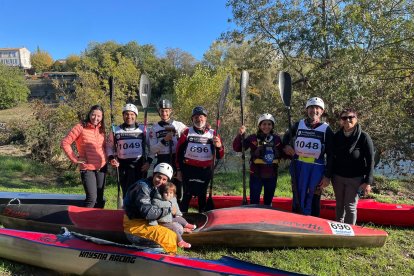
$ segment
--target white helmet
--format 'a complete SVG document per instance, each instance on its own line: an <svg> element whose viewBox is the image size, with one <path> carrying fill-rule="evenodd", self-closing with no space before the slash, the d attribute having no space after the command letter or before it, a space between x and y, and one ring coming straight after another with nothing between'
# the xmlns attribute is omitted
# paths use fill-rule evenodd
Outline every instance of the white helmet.
<svg viewBox="0 0 414 276"><path fill-rule="evenodd" d="M163 174L168 177L169 180L171 180L173 173L173 168L167 163L160 163L154 168L153 172L154 174L157 173Z"/></svg>
<svg viewBox="0 0 414 276"><path fill-rule="evenodd" d="M321 98L317 97L313 97L309 99L306 104L306 108L307 108L312 105L321 107L323 110L325 106L323 100Z"/></svg>
<svg viewBox="0 0 414 276"><path fill-rule="evenodd" d="M129 103L127 104L123 107L122 112L123 113L127 111L131 111L135 113L137 117L138 115L138 108L133 104Z"/></svg>
<svg viewBox="0 0 414 276"><path fill-rule="evenodd" d="M258 126L260 125L262 121L269 120L273 123L273 125L275 124L275 120L273 116L272 115L268 113L263 113L265 114L260 115L258 119Z"/></svg>

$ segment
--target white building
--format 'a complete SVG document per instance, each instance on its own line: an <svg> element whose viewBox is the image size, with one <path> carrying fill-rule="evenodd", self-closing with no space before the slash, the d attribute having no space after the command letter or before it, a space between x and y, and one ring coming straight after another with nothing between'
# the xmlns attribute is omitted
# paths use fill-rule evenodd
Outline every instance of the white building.
<svg viewBox="0 0 414 276"><path fill-rule="evenodd" d="M29 69L33 66L31 66L30 57L30 52L28 49L24 48L0 48L0 63L4 64L8 66L18 66L24 69Z"/></svg>

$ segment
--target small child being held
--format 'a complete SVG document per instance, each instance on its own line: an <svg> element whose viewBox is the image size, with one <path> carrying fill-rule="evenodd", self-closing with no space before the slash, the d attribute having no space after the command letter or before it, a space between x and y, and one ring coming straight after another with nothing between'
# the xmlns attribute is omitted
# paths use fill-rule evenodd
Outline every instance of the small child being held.
<svg viewBox="0 0 414 276"><path fill-rule="evenodd" d="M176 196L176 186L172 183L169 182L160 186L158 189L161 196L162 196L162 200L154 198L152 203L160 207L171 207L171 209L176 211L174 215L170 214L165 216L158 219L158 223L174 231L177 235L178 241L177 245L182 248L191 248L191 244L188 243L183 240L182 235L184 232L189 233L196 229L196 225L191 224L187 222L185 218L182 217L182 214L179 208Z"/></svg>

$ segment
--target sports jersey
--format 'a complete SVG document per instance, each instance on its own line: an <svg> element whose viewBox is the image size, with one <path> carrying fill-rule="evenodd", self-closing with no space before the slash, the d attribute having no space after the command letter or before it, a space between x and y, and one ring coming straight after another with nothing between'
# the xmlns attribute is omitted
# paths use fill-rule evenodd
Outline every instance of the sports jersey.
<svg viewBox="0 0 414 276"><path fill-rule="evenodd" d="M115 127L114 132L110 134L109 142L107 148L107 152L109 156L111 155L116 156L120 159L132 159L137 160L141 158L143 153L142 149L144 136L143 132L144 126L136 124L132 127L126 126L125 124ZM114 138L116 142L116 150L114 147Z"/></svg>
<svg viewBox="0 0 414 276"><path fill-rule="evenodd" d="M213 144L214 130L206 128L205 130L195 130L193 126L185 130L180 138L178 142L177 151L177 163L176 161L177 168L180 168L180 164L185 164L190 166L203 167L210 167L213 161ZM215 149L217 159L221 159L224 155L224 148L223 146L219 149Z"/></svg>
<svg viewBox="0 0 414 276"><path fill-rule="evenodd" d="M168 122L161 121L154 125L149 132L149 142L152 155L163 155L170 154L170 143L172 142L171 146L171 150L174 155L176 151L177 142L179 138L186 127L183 123L173 120ZM171 141L166 141L162 139L171 131L175 133Z"/></svg>
<svg viewBox="0 0 414 276"><path fill-rule="evenodd" d="M306 162L313 163L318 159L324 160L323 156L325 145L325 134L329 124L324 123L313 129L306 126L305 122L302 118L299 122L298 128L296 134L296 138L294 144L295 153L299 156L299 159Z"/></svg>

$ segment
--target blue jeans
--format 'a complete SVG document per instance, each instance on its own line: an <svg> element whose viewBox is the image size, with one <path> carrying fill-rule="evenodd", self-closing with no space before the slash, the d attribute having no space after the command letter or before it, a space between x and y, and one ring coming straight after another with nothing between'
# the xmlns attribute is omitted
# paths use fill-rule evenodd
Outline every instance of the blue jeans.
<svg viewBox="0 0 414 276"><path fill-rule="evenodd" d="M277 183L277 177L267 178L262 178L251 173L250 177L250 181L249 185L250 189L250 204L259 204L260 202L260 196L262 189L263 186L264 188L264 205L268 205L271 206Z"/></svg>

